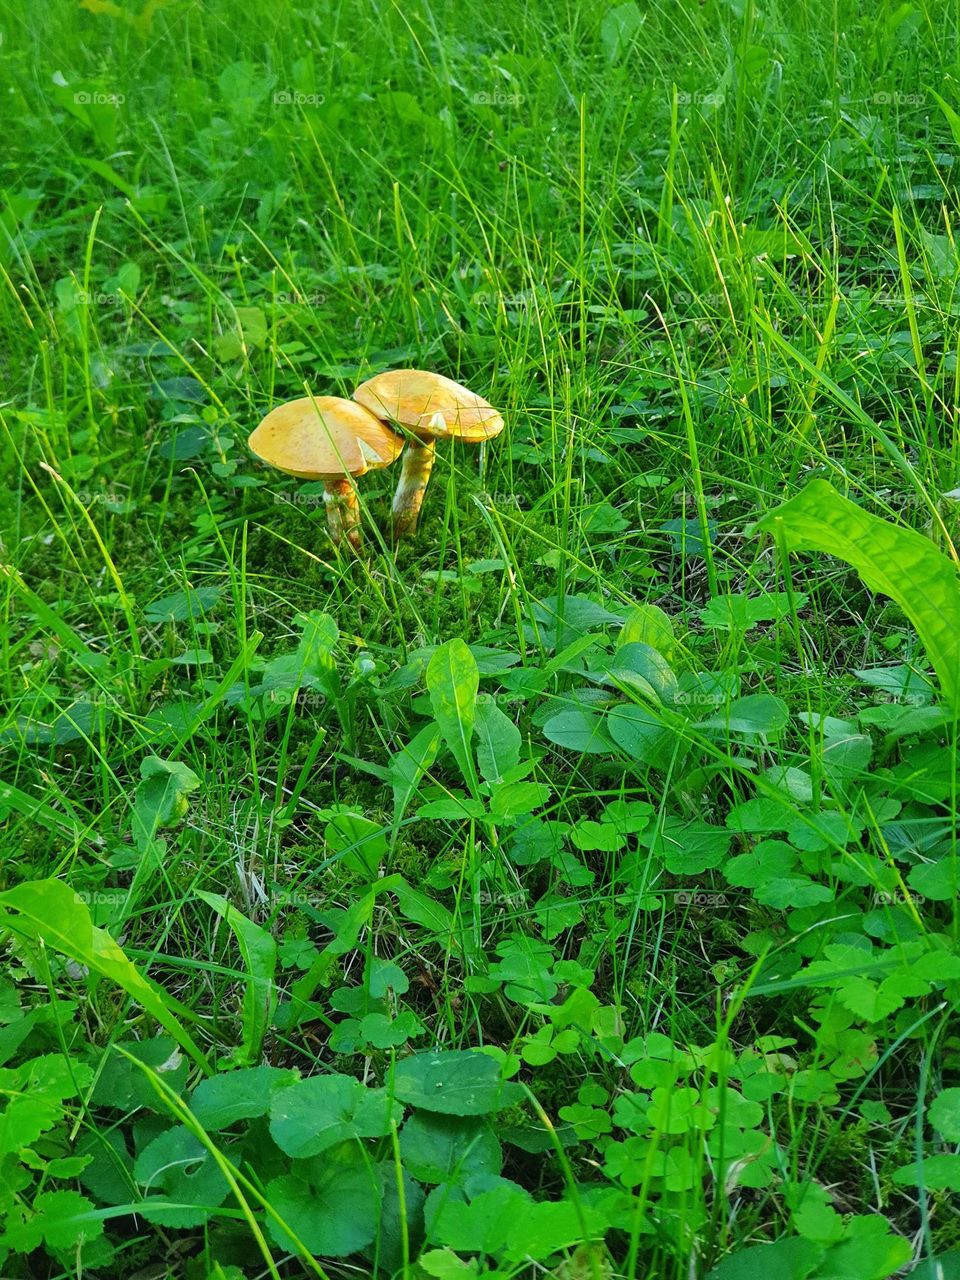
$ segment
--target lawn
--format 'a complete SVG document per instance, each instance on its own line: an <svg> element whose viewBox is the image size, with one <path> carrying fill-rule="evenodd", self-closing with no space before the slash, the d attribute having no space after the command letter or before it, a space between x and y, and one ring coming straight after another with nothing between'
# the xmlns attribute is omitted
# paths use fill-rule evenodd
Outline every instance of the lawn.
<svg viewBox="0 0 960 1280"><path fill-rule="evenodd" d="M1 16L0 353L0 948L0 1272L5 1280L244 1280L362 1276L447 1280L857 1280L960 1279L960 951L957 733L960 720L960 186L959 0L629 0L481 5L370 0L5 0ZM297 398L348 397L374 375L411 367L453 379L492 404L505 428L482 443L440 439L418 529L396 539L390 506L403 461L360 476L358 545L331 536L323 481L266 466L247 439L268 412Z"/></svg>

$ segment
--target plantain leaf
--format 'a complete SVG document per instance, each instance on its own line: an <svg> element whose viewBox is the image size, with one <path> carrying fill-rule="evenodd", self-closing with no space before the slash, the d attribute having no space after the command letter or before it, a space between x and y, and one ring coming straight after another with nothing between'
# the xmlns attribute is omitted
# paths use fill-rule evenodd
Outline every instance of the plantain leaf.
<svg viewBox="0 0 960 1280"><path fill-rule="evenodd" d="M440 744L440 735L436 724L429 724L423 729L404 747L392 756L387 767L387 774L393 790L394 810L394 828L396 832L424 774L433 766Z"/></svg>
<svg viewBox="0 0 960 1280"><path fill-rule="evenodd" d="M672 658L675 647L675 640L672 620L663 610L654 604L646 603L635 606L627 615L616 642L617 648L636 642L647 644L658 650L668 661Z"/></svg>
<svg viewBox="0 0 960 1280"><path fill-rule="evenodd" d="M88 909L79 895L62 881L50 879L22 883L0 895L0 929L6 929L30 943L45 945L116 983L162 1025L176 1041L205 1072L209 1069L204 1055L172 1011L172 1001L143 975L108 933L94 926Z"/></svg>
<svg viewBox="0 0 960 1280"><path fill-rule="evenodd" d="M429 692L434 716L444 741L456 760L465 781L473 794L478 792L478 782L472 756L472 738L474 733L476 700L479 686L479 674L476 660L463 640L456 638L440 646L431 657L426 673L426 684Z"/></svg>
<svg viewBox="0 0 960 1280"><path fill-rule="evenodd" d="M260 1058L264 1037L269 1026L275 1005L274 977L277 957L277 945L272 935L248 919L219 894L197 890L197 895L222 917L231 928L238 942L248 977L242 1008L243 1043L234 1052L228 1064L243 1067L256 1065Z"/></svg>
<svg viewBox="0 0 960 1280"><path fill-rule="evenodd" d="M387 852L387 839L381 825L359 814L344 812L335 815L327 825L324 834L325 843L332 852L339 854L341 864L370 881L377 878L381 863Z"/></svg>
<svg viewBox="0 0 960 1280"><path fill-rule="evenodd" d="M134 843L141 853L149 848L157 829L174 824L186 815L189 806L188 795L201 785L199 777L188 767L176 761L167 761L155 756L148 756L140 764L141 781L138 785L134 802L132 830Z"/></svg>
<svg viewBox="0 0 960 1280"><path fill-rule="evenodd" d="M522 738L520 731L511 719L503 713L493 700L488 697L476 704L477 757L480 772L486 782L498 781L518 763Z"/></svg>
<svg viewBox="0 0 960 1280"><path fill-rule="evenodd" d="M947 121L953 135L954 140L957 146L960 147L960 114L953 108L935 91L931 90L931 95L940 107Z"/></svg>
<svg viewBox="0 0 960 1280"><path fill-rule="evenodd" d="M765 532L782 531L789 549L823 551L836 556L853 567L869 589L890 596L910 619L936 672L945 702L954 712L960 712L960 578L952 562L923 535L870 514L843 497L825 480L813 480L797 495L763 517L753 528Z"/></svg>

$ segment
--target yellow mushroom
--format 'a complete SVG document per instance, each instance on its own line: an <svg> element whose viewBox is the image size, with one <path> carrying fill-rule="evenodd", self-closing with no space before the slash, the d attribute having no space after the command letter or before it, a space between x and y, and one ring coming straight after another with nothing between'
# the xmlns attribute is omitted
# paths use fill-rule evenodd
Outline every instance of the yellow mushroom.
<svg viewBox="0 0 960 1280"><path fill-rule="evenodd" d="M330 535L335 544L344 537L356 551L361 547L360 512L354 480L365 473L391 464L403 450L404 441L376 416L352 400L325 396L304 398L280 405L269 413L249 436L248 446L263 461L285 473L324 484L324 498Z"/></svg>
<svg viewBox="0 0 960 1280"><path fill-rule="evenodd" d="M445 376L426 371L401 369L379 374L362 384L353 394L354 399L383 421L400 425L408 435L408 447L403 461L401 477L392 506L394 539L398 539L415 531L425 491L435 459L435 442L439 439L459 439L467 443L479 443L498 435L505 426L502 417L486 400Z"/></svg>

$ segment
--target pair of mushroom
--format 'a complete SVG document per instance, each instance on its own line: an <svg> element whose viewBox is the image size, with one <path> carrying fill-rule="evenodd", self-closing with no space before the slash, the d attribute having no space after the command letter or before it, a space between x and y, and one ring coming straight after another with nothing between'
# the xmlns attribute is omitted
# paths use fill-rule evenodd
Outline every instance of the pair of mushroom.
<svg viewBox="0 0 960 1280"><path fill-rule="evenodd" d="M249 437L249 447L261 459L284 473L323 483L329 533L335 544L344 539L358 551L361 545L360 516L355 480L367 472L392 464L407 446L392 509L392 531L395 540L414 532L435 457L436 440L450 438L474 444L492 438L504 428L503 419L487 401L445 376L418 370L394 370L377 375L358 387L351 400L328 396L303 398L281 405L267 415Z"/></svg>

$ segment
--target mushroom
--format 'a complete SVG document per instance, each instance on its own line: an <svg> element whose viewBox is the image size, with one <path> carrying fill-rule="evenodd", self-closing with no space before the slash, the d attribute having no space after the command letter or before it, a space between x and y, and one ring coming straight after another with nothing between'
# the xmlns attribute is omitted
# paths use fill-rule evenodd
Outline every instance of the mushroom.
<svg viewBox="0 0 960 1280"><path fill-rule="evenodd" d="M403 427L408 435L408 447L403 460L401 476L392 507L394 539L399 539L416 530L420 510L435 458L435 440L455 437L469 443L482 442L499 434L504 425L502 417L487 401L451 379L428 371L401 369L381 373L363 383L353 394L354 399L382 420Z"/></svg>
<svg viewBox="0 0 960 1280"><path fill-rule="evenodd" d="M361 549L360 511L354 479L371 470L382 468L396 460L404 446L404 441L361 405L345 398L323 396L303 398L280 405L269 413L249 436L248 446L263 461L285 473L324 484L324 498L330 535L335 545L344 537L356 551Z"/></svg>

